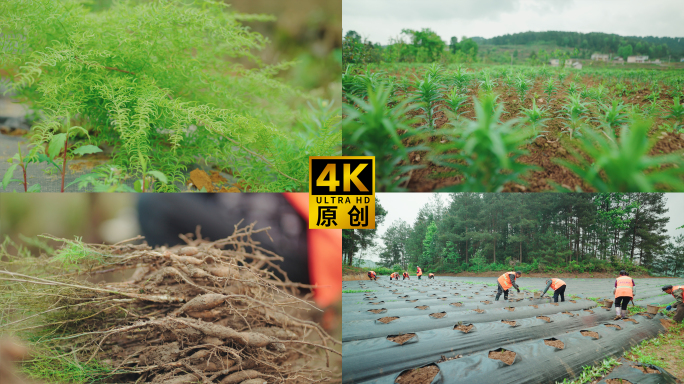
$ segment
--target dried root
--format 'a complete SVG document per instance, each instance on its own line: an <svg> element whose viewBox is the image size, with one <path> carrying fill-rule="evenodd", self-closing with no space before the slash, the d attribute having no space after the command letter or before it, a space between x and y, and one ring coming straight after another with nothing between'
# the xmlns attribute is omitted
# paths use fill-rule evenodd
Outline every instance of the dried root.
<svg viewBox="0 0 684 384"><path fill-rule="evenodd" d="M186 236L187 246L153 249L143 244L85 245L89 251L101 256L100 264L88 265L87 276L133 270L132 276L117 283L91 284L84 282L82 272L42 278L22 273L0 271L0 293L10 291L16 294L15 309L23 302L33 305L25 311L37 312L36 306L44 305L43 312L0 325L0 331L45 328L61 333L69 332L73 335L63 339L58 347L86 362L95 359L111 363L111 374L116 382L253 384L262 383L307 383L325 381L340 374L325 367L330 352L340 354L334 346L340 344L311 319L310 312L318 309L300 296L298 284L279 279L272 271L280 257L262 248L250 236L258 231L250 225L238 230L229 238L214 242ZM60 321L47 321L57 317Z"/></svg>

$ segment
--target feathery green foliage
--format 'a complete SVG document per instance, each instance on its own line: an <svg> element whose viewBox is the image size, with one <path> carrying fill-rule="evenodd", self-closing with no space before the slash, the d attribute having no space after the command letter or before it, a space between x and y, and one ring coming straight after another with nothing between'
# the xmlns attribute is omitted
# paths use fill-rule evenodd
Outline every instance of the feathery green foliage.
<svg viewBox="0 0 684 384"><path fill-rule="evenodd" d="M0 3L0 32L23 35L26 49L0 56L0 67L14 76L9 87L43 116L32 129L34 145L40 146L63 132L64 116L73 116L77 126L84 127L93 145L114 147L112 162L124 174L144 182L150 175L161 181L150 169L166 177L168 183L155 183L156 191L173 191L175 182L183 182L187 166L199 161L210 163L235 175L254 191L306 190L308 175L308 155L339 155L341 134L334 118L317 122L326 134L314 135L304 126L312 121L306 112L306 101L312 98L277 79L275 75L292 64L265 65L256 53L269 43L264 37L244 26L240 22L273 20L271 16L236 14L224 3L211 0L188 2L179 0L129 1L116 2L106 10L92 13L84 0L9 0Z"/></svg>

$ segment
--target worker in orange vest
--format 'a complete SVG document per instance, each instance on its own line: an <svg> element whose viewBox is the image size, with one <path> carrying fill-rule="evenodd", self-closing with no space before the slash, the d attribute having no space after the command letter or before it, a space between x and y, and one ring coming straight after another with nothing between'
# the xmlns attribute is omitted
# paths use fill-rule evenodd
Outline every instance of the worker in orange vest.
<svg viewBox="0 0 684 384"><path fill-rule="evenodd" d="M421 279L422 274L422 270L418 265L417 268L417 273L418 279Z"/></svg>
<svg viewBox="0 0 684 384"><path fill-rule="evenodd" d="M558 297L560 296L562 302L564 302L564 293L566 288L566 284L563 280L556 278L551 278L546 281L547 285L546 286L540 297L543 297L546 292L550 287L554 292L553 296L554 302L558 302Z"/></svg>
<svg viewBox="0 0 684 384"><path fill-rule="evenodd" d="M435 276L434 273L429 273L429 279L434 279Z"/></svg>
<svg viewBox="0 0 684 384"><path fill-rule="evenodd" d="M368 274L369 279L372 280L377 280L377 275L375 271L369 271Z"/></svg>
<svg viewBox="0 0 684 384"><path fill-rule="evenodd" d="M634 281L628 274L625 270L622 270L619 277L616 279L614 292L615 298L616 316L614 320L627 318L627 307L630 301L633 300L636 290Z"/></svg>
<svg viewBox="0 0 684 384"><path fill-rule="evenodd" d="M398 281L399 275L397 272L393 272L390 276L390 280L392 280L393 278Z"/></svg>
<svg viewBox="0 0 684 384"><path fill-rule="evenodd" d="M408 279L410 280L410 276L409 276L408 272L404 271L403 274L403 280Z"/></svg>
<svg viewBox="0 0 684 384"><path fill-rule="evenodd" d="M517 290L518 294L521 291L515 281L517 278L521 277L522 272L518 271L513 272L508 272L502 275L498 279L498 290L495 299L497 302L503 291L504 296L504 300L508 300L508 293L510 288L513 287Z"/></svg>
<svg viewBox="0 0 684 384"><path fill-rule="evenodd" d="M676 312L673 320L676 322L681 323L684 318L684 285L676 285L678 286L667 285L662 288L663 291L667 293L672 295L676 300L675 306L667 306L666 308L668 311L673 308L676 308Z"/></svg>

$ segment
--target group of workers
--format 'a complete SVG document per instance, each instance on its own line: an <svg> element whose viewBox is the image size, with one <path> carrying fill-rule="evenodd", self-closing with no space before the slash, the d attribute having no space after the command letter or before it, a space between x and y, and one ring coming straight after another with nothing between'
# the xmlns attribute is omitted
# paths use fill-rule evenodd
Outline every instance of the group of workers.
<svg viewBox="0 0 684 384"><path fill-rule="evenodd" d="M636 284L626 271L622 270L615 281L613 293L615 298L614 302L616 313L614 320L623 319L627 318L628 313L627 308L630 301L633 303L633 299L636 293ZM684 318L684 285L668 285L661 288L664 292L670 294L675 298L676 302L673 306L668 305L665 310L677 309L673 318L675 322L681 322ZM497 280L498 287L495 299L497 302L503 293L504 300L508 300L508 293L511 288L515 288L519 294L520 289L516 281L523 274L519 271L503 273ZM564 294L567 286L565 282L558 278L550 278L546 280L546 286L540 297L544 296L550 287L553 291L553 298L554 302L558 302L559 297L561 302L565 301ZM372 280L377 280L377 274L373 271L368 271L368 277ZM394 279L398 280L400 275L396 271L390 275L390 280ZM419 280L423 273L421 268L417 266L417 274ZM403 271L403 279L410 279L408 272ZM434 274L429 272L429 278L433 280Z"/></svg>
<svg viewBox="0 0 684 384"><path fill-rule="evenodd" d="M368 273L367 274L370 280L377 280L377 273L374 271L368 271ZM393 272L390 276L390 280L399 280L400 276L398 272ZM418 265L417 269L417 273L416 275L420 280L423 274L422 270ZM404 271L402 274L403 280L409 279L410 281L410 277L407 271ZM429 279L434 279L435 276L434 273L429 273L428 276Z"/></svg>

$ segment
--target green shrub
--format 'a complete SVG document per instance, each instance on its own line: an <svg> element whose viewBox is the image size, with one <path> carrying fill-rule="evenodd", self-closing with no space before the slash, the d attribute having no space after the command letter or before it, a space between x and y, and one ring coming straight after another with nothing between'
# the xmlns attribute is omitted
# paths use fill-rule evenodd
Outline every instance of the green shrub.
<svg viewBox="0 0 684 384"><path fill-rule="evenodd" d="M373 270L379 275L389 275L394 272L390 269L385 267L378 267L374 269Z"/></svg>

